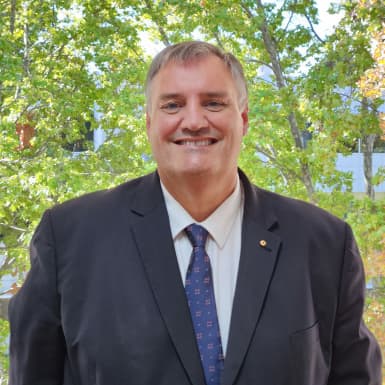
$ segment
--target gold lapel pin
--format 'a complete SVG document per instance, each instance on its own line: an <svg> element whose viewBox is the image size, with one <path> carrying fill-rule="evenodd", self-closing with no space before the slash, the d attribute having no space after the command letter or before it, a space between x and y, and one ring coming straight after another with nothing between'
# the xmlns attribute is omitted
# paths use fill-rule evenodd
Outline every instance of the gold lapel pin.
<svg viewBox="0 0 385 385"><path fill-rule="evenodd" d="M264 248L268 245L267 244L266 240L260 240L259 243L260 246Z"/></svg>

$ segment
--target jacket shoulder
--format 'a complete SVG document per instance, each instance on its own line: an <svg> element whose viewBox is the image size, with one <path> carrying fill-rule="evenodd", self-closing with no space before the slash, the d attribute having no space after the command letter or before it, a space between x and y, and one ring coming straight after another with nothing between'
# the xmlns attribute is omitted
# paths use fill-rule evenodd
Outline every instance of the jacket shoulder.
<svg viewBox="0 0 385 385"><path fill-rule="evenodd" d="M114 207L115 205L119 206L122 201L128 203L133 199L138 188L150 178L151 178L152 174L136 178L109 189L94 191L66 201L54 206L49 210L55 215L59 215L71 212L74 214L79 211L81 212L86 211L96 211L103 210Z"/></svg>
<svg viewBox="0 0 385 385"><path fill-rule="evenodd" d="M257 196L265 212L273 213L274 218L281 231L288 234L299 236L307 236L310 240L314 237L319 237L330 240L344 239L347 231L351 231L350 226L343 220L332 214L324 209L317 206L311 203L288 197L253 186Z"/></svg>
<svg viewBox="0 0 385 385"><path fill-rule="evenodd" d="M82 234L98 234L104 231L111 230L111 226L127 225L127 221L130 217L131 207L134 201L141 195L141 191L148 189L155 185L156 178L156 174L150 174L129 181L110 189L95 191L67 201L48 209L45 216L49 216L52 227L58 236L66 237L75 233Z"/></svg>

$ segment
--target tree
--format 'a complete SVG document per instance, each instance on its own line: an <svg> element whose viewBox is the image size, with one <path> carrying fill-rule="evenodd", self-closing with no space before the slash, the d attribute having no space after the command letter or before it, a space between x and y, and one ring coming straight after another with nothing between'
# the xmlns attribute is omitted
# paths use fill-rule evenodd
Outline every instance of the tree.
<svg viewBox="0 0 385 385"><path fill-rule="evenodd" d="M361 107L353 113L355 122L352 126L351 134L362 138L364 157L364 172L367 188L367 198L353 202L347 220L353 224L364 259L369 287L367 304L366 319L379 340L382 347L385 346L384 312L385 300L385 275L383 269L385 262L383 250L384 250L385 213L383 200L374 201L374 187L384 180L384 169L380 168L375 176L372 172L372 159L375 140L381 137L383 133L382 124L382 115L379 109L380 105L384 103L384 94L380 92L383 86L381 78L381 57L379 49L382 43L376 41L384 27L384 20L385 5L381 1L345 1L342 6L345 12L345 16L335 34L335 38L343 48L341 52L335 48L334 53L345 58L345 63L336 71L345 81L355 98L360 101ZM345 69L344 73L338 72Z"/></svg>
<svg viewBox="0 0 385 385"><path fill-rule="evenodd" d="M143 97L141 92L146 58L140 45L138 22L129 12L119 12L115 2L106 1L102 4L91 2L19 0L1 4L0 41L0 155L0 255L0 278L10 275L17 281L16 288L22 281L29 266L28 255L28 243L43 211L54 204L86 192L111 186L133 177L152 163L143 161L142 154L148 153L142 116ZM102 124L107 136L105 144L97 151L84 138L89 124L92 130ZM7 361L3 359L6 350L7 325L5 321L0 321L0 342L3 343L0 354L0 365ZM5 297L2 301L0 318L7 319ZM95 105L103 114L100 121L94 120ZM81 141L85 150L77 153L72 151ZM6 376L6 368L1 367L0 375Z"/></svg>
<svg viewBox="0 0 385 385"><path fill-rule="evenodd" d="M344 16L335 31L327 40L319 64L314 67L309 78L314 85L308 89L308 97L314 98L312 105L321 111L331 113L333 124L331 134L339 139L339 151L343 153L351 151L355 141L361 140L364 157L363 169L367 188L366 192L369 198L374 199L374 188L377 181L373 174L372 165L372 157L375 141L380 135L378 107L384 101L380 99L370 99L363 95L358 85L359 80L364 72L371 68L373 61L370 52L370 36L368 32L368 26L374 25L377 21L375 12L365 14L361 12L357 1L347 1L340 5L339 10ZM338 135L338 129L344 135ZM337 122L336 116L338 116L338 125L334 124ZM348 121L348 130L344 129L347 125Z"/></svg>
<svg viewBox="0 0 385 385"><path fill-rule="evenodd" d="M360 1L358 5L358 11L364 19L369 19L367 26L367 32L371 38L372 50L373 66L366 70L359 80L358 83L360 89L365 98L372 101L381 100L382 102L385 98L385 15L385 6L382 1L374 0L369 1ZM381 139L385 139L385 113L381 111L378 115ZM382 168L379 172L376 179L377 184L385 180L385 168Z"/></svg>
<svg viewBox="0 0 385 385"><path fill-rule="evenodd" d="M371 38L372 44L372 54L374 62L373 66L365 71L360 80L359 85L364 95L370 99L374 99L384 97L385 85L385 18L384 14L385 10L385 6L381 0L359 0L357 6L357 13L366 19L369 18L370 22L367 26L367 31Z"/></svg>

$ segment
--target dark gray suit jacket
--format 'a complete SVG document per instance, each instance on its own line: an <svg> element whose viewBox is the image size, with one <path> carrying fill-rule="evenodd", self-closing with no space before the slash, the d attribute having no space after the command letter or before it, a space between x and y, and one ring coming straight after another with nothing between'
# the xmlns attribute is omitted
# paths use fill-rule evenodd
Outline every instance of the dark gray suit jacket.
<svg viewBox="0 0 385 385"><path fill-rule="evenodd" d="M204 385L204 379L170 230L169 221L157 174L153 173L109 190L90 194L55 207L45 213L31 244L31 268L24 285L10 303L11 340L10 345L10 385ZM378 345L362 321L365 288L362 264L352 233L348 225L314 206L256 188L240 173L245 193L245 202L240 263L222 385L381 385L381 359ZM260 245L261 239L266 241L266 248Z"/></svg>

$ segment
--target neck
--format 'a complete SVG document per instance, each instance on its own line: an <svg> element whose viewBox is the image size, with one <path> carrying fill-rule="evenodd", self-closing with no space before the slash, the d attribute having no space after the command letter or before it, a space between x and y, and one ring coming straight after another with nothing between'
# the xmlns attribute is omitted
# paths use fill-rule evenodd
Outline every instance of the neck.
<svg viewBox="0 0 385 385"><path fill-rule="evenodd" d="M194 220L200 222L204 220L209 216L229 197L234 190L237 182L237 172L230 173L225 177L216 178L199 175L185 177L187 178L180 177L176 180L175 178L169 178L158 170L161 181L171 195L178 201Z"/></svg>

